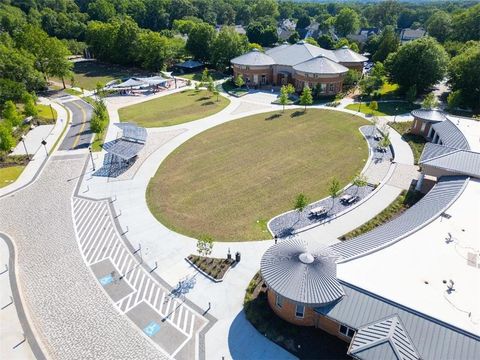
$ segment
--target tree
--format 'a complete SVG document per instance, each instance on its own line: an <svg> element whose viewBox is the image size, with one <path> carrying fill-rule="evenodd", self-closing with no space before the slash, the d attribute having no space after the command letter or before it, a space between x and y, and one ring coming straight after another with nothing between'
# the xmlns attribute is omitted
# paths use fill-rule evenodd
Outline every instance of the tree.
<svg viewBox="0 0 480 360"><path fill-rule="evenodd" d="M360 26L360 18L356 11L350 8L343 8L335 18L335 28L340 35L344 37L350 34L355 33L359 30Z"/></svg>
<svg viewBox="0 0 480 360"><path fill-rule="evenodd" d="M460 91L460 97L463 104L470 107L475 111L480 111L480 44L479 45L473 46L467 49L452 59L448 68L449 82L453 91Z"/></svg>
<svg viewBox="0 0 480 360"><path fill-rule="evenodd" d="M361 77L361 72L357 70L351 69L349 69L344 79L344 80L343 84L346 86L352 86L357 84Z"/></svg>
<svg viewBox="0 0 480 360"><path fill-rule="evenodd" d="M210 76L209 71L206 67L202 72L201 81L203 83L207 83L208 81Z"/></svg>
<svg viewBox="0 0 480 360"><path fill-rule="evenodd" d="M318 37L317 42L318 43L320 47L327 49L333 49L334 45L334 41L331 35L329 34L322 34L322 35Z"/></svg>
<svg viewBox="0 0 480 360"><path fill-rule="evenodd" d="M448 108L451 110L458 108L462 103L461 91L459 90L455 90L457 91L453 91L448 95L447 100Z"/></svg>
<svg viewBox="0 0 480 360"><path fill-rule="evenodd" d="M371 111L372 116L378 109L378 105L377 101L371 101L369 105L369 108Z"/></svg>
<svg viewBox="0 0 480 360"><path fill-rule="evenodd" d="M452 29L452 20L450 15L444 11L439 10L433 13L430 17L427 22L427 30L430 36L432 36L442 43L450 36Z"/></svg>
<svg viewBox="0 0 480 360"><path fill-rule="evenodd" d="M210 60L212 45L215 39L216 33L214 27L208 24L204 23L198 23L193 27L186 43L186 49L193 55L195 59L200 60L206 62Z"/></svg>
<svg viewBox="0 0 480 360"><path fill-rule="evenodd" d="M208 235L201 235L197 242L197 252L198 252L200 256L208 256L211 254L213 247L213 239Z"/></svg>
<svg viewBox="0 0 480 360"><path fill-rule="evenodd" d="M412 85L407 91L405 97L408 102L412 103L416 100L417 94L417 90L415 85Z"/></svg>
<svg viewBox="0 0 480 360"><path fill-rule="evenodd" d="M382 139L380 140L379 145L382 148L388 148L391 144L390 137L389 133L385 133Z"/></svg>
<svg viewBox="0 0 480 360"><path fill-rule="evenodd" d="M15 142L14 138L12 134L12 128L6 123L0 123L0 150L7 151L8 151L15 146Z"/></svg>
<svg viewBox="0 0 480 360"><path fill-rule="evenodd" d="M438 107L438 102L433 92L427 94L424 99L422 103L422 108L428 109L432 109Z"/></svg>
<svg viewBox="0 0 480 360"><path fill-rule="evenodd" d="M366 176L364 174L360 173L358 173L355 177L352 183L356 188L356 190L355 194L357 194L359 189L359 188L364 187L368 185L368 181Z"/></svg>
<svg viewBox="0 0 480 360"><path fill-rule="evenodd" d="M319 45L315 39L311 37L307 37L305 40L306 43L316 46L320 46Z"/></svg>
<svg viewBox="0 0 480 360"><path fill-rule="evenodd" d="M448 56L443 48L437 41L430 37L425 37L407 43L401 46L397 52L389 55L385 63L385 67L387 71L390 83L397 83L404 92L412 86L415 85L417 92L423 91L444 78L446 71L448 60Z"/></svg>
<svg viewBox="0 0 480 360"><path fill-rule="evenodd" d="M383 31L379 38L378 43L378 47L372 57L373 61L378 62L383 62L391 52L392 53L396 52L400 44L398 37L393 26L387 26Z"/></svg>
<svg viewBox="0 0 480 360"><path fill-rule="evenodd" d="M235 78L234 82L237 87L237 88L241 88L245 83L244 79L243 78L242 74L238 74Z"/></svg>
<svg viewBox="0 0 480 360"><path fill-rule="evenodd" d="M219 91L215 89L214 88L213 95L216 96L216 100L218 103L219 99Z"/></svg>
<svg viewBox="0 0 480 360"><path fill-rule="evenodd" d="M239 34L231 27L224 26L218 34L213 43L211 51L211 61L217 69L222 71L230 66L230 60L248 51L249 46L247 36Z"/></svg>
<svg viewBox="0 0 480 360"><path fill-rule="evenodd" d="M300 217L300 214L308 205L309 200L308 199L305 194L301 193L297 195L294 202L294 210L296 210Z"/></svg>
<svg viewBox="0 0 480 360"><path fill-rule="evenodd" d="M115 16L116 12L114 4L106 0L96 0L90 3L89 3L87 12L93 20L97 20L105 22L109 20Z"/></svg>
<svg viewBox="0 0 480 360"><path fill-rule="evenodd" d="M307 105L311 105L313 103L313 99L311 89L307 86L305 86L300 97L300 104L304 106L304 113L306 110Z"/></svg>
<svg viewBox="0 0 480 360"><path fill-rule="evenodd" d="M384 82L382 77L379 77L372 75L368 76L367 76L360 80L359 84L361 93L366 96L369 96L374 92L381 88Z"/></svg>
<svg viewBox="0 0 480 360"><path fill-rule="evenodd" d="M95 133L102 133L106 128L108 124L108 112L104 102L101 100L97 100L94 105L94 110L90 123L91 130Z"/></svg>
<svg viewBox="0 0 480 360"><path fill-rule="evenodd" d="M36 117L38 114L38 110L35 104L35 102L34 98L30 93L26 92L23 96L22 99L24 104L24 108L23 111L26 117Z"/></svg>
<svg viewBox="0 0 480 360"><path fill-rule="evenodd" d="M454 15L452 20L453 32L452 37L456 39L461 41L476 40L480 40L480 4L470 7L466 8L463 12L459 12Z"/></svg>
<svg viewBox="0 0 480 360"><path fill-rule="evenodd" d="M2 116L5 121L9 123L14 127L20 125L22 120L22 118L17 109L14 102L10 100L9 100L5 102L4 107L2 112Z"/></svg>
<svg viewBox="0 0 480 360"><path fill-rule="evenodd" d="M332 201L332 207L333 209L335 198L338 196L341 189L340 187L340 183L337 178L333 177L331 181L328 190L330 197L331 195Z"/></svg>
<svg viewBox="0 0 480 360"><path fill-rule="evenodd" d="M213 96L213 92L215 91L215 86L212 78L210 77L209 76L209 81L207 83L207 89Z"/></svg>
<svg viewBox="0 0 480 360"><path fill-rule="evenodd" d="M296 28L297 30L306 28L311 24L311 20L309 16L306 13L302 15L297 19Z"/></svg>

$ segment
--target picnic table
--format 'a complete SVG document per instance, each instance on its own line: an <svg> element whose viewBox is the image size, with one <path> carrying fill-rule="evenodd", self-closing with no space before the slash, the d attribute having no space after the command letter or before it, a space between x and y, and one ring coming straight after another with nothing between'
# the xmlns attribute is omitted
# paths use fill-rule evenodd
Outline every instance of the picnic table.
<svg viewBox="0 0 480 360"><path fill-rule="evenodd" d="M359 198L360 197L349 194L346 194L341 197L340 196L340 201L344 204L349 205L359 200Z"/></svg>
<svg viewBox="0 0 480 360"><path fill-rule="evenodd" d="M319 216L323 215L327 213L327 209L326 208L322 206L317 206L319 207L312 208L309 213L310 215L315 216Z"/></svg>

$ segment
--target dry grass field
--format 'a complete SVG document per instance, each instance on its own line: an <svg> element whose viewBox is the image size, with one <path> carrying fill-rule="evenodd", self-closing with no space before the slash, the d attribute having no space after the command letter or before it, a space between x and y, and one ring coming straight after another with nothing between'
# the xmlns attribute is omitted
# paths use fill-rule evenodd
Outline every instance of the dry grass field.
<svg viewBox="0 0 480 360"><path fill-rule="evenodd" d="M147 200L151 211L158 220L173 230L195 237L205 234L212 236L216 241L230 241L257 240L271 238L266 229L266 222L274 216L292 208L295 196L302 191L313 201L328 195L328 184L335 175L340 181L342 186L346 185L364 165L368 157L368 147L358 128L367 123L364 119L341 112L313 109L308 109L306 113L296 110L255 115L223 124L208 130L192 138L173 152L161 165L147 189Z"/></svg>
<svg viewBox="0 0 480 360"><path fill-rule="evenodd" d="M207 91L203 90L186 90L181 92L154 99L149 101L123 108L119 110L120 121L133 122L142 127L159 127L175 125L203 118L214 114L220 111L230 103L228 99L222 96L218 96L218 98Z"/></svg>

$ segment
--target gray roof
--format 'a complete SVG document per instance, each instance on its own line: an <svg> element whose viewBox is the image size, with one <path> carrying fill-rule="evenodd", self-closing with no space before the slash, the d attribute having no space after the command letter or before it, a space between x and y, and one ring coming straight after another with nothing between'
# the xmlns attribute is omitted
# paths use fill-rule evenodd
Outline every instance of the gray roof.
<svg viewBox="0 0 480 360"><path fill-rule="evenodd" d="M453 203L463 191L468 181L468 177L453 176L448 177L442 177L432 189L417 203L406 211L400 216L389 222L355 238L332 245L332 249L339 253L343 258L338 262L344 262L360 256L373 252L390 245L408 236L433 221Z"/></svg>
<svg viewBox="0 0 480 360"><path fill-rule="evenodd" d="M432 127L438 135L443 144L443 145L459 149L470 150L470 147L467 140L462 132L452 121L448 119L444 121L433 125Z"/></svg>
<svg viewBox="0 0 480 360"><path fill-rule="evenodd" d="M344 46L340 48L333 51L336 57L340 63L362 63L368 61L368 58L367 58L356 52L352 50L347 46Z"/></svg>
<svg viewBox="0 0 480 360"><path fill-rule="evenodd" d="M237 65L260 66L264 66L271 65L275 64L275 60L268 55L262 52L257 49L253 49L253 50L247 53L237 57L231 60L231 63Z"/></svg>
<svg viewBox="0 0 480 360"><path fill-rule="evenodd" d="M401 321L395 314L386 318L361 327L356 333L353 338L349 348L349 353L370 360L398 359L405 360L418 360L420 357Z"/></svg>
<svg viewBox="0 0 480 360"><path fill-rule="evenodd" d="M428 121L433 122L439 122L443 121L447 119L446 114L446 113L441 110L437 109L426 109L422 108L420 109L416 109L411 111L411 115L417 118Z"/></svg>
<svg viewBox="0 0 480 360"><path fill-rule="evenodd" d="M272 246L266 251L261 260L261 274L266 283L274 292L294 302L312 306L324 305L341 298L344 294L343 290L336 277L336 255L330 248L313 248L304 240L294 238L282 241Z"/></svg>
<svg viewBox="0 0 480 360"><path fill-rule="evenodd" d="M336 303L316 308L317 312L357 330L375 321L380 321L388 317L397 316L400 320L413 345L422 359L448 360L455 359L469 360L477 359L480 352L480 337L457 328L433 318L363 290L341 281L346 295ZM353 356L362 359L388 359L392 358L388 352L381 348L376 348L363 354L357 353ZM397 357L396 360L402 359Z"/></svg>
<svg viewBox="0 0 480 360"><path fill-rule="evenodd" d="M177 67L185 68L190 69L203 66L204 65L202 62L190 59L181 63L176 64Z"/></svg>
<svg viewBox="0 0 480 360"><path fill-rule="evenodd" d="M130 141L142 143L145 143L147 139L147 133L146 129L142 127L138 127L137 125L130 123L126 122L124 123L120 123L114 124L121 129L122 129L122 138Z"/></svg>
<svg viewBox="0 0 480 360"><path fill-rule="evenodd" d="M471 176L476 178L480 178L480 153L463 150L455 150L425 160L426 156L421 155L424 159L419 162L422 165L444 170L454 174Z"/></svg>
<svg viewBox="0 0 480 360"><path fill-rule="evenodd" d="M293 70L309 73L313 73L331 75L344 73L348 72L348 68L327 58L323 56L318 57L314 58L293 66Z"/></svg>
<svg viewBox="0 0 480 360"><path fill-rule="evenodd" d="M147 85L157 85L162 84L168 81L168 79L166 79L161 76L153 76L149 77L137 77L133 78L133 79L144 82Z"/></svg>
<svg viewBox="0 0 480 360"><path fill-rule="evenodd" d="M139 87L146 84L142 81L137 80L133 78L131 78L119 84L116 84L111 87L116 88L122 88Z"/></svg>
<svg viewBox="0 0 480 360"><path fill-rule="evenodd" d="M103 144L103 148L109 153L119 157L125 160L128 160L136 156L144 146L144 144L130 141L122 139L117 139Z"/></svg>
<svg viewBox="0 0 480 360"><path fill-rule="evenodd" d="M324 56L338 63L338 61L333 51L324 49L320 47L309 44L303 41L299 41L298 43L290 45L281 45L277 47L271 49L265 52L275 61L276 64L283 65L287 65L292 66L306 61L319 56Z"/></svg>
<svg viewBox="0 0 480 360"><path fill-rule="evenodd" d="M427 142L429 143L426 143L424 148L420 157L419 163L435 158L439 156L447 154L456 151L457 149L433 143Z"/></svg>

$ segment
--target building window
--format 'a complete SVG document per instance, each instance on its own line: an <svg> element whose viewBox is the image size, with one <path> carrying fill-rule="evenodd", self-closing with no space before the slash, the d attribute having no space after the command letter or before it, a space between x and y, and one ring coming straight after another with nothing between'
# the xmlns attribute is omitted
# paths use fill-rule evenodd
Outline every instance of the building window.
<svg viewBox="0 0 480 360"><path fill-rule="evenodd" d="M323 93L326 91L326 84L322 83L320 85L320 92Z"/></svg>
<svg viewBox="0 0 480 360"><path fill-rule="evenodd" d="M424 121L421 126L421 130L419 131L424 132L426 127L426 123Z"/></svg>
<svg viewBox="0 0 480 360"><path fill-rule="evenodd" d="M298 318L302 318L304 317L304 313L305 309L304 305L300 305L298 303L296 306L295 312L295 316Z"/></svg>
<svg viewBox="0 0 480 360"><path fill-rule="evenodd" d="M329 84L329 91L332 92L334 91L334 84Z"/></svg>
<svg viewBox="0 0 480 360"><path fill-rule="evenodd" d="M276 305L278 308L282 308L283 304L283 297L277 294L276 297Z"/></svg>
<svg viewBox="0 0 480 360"><path fill-rule="evenodd" d="M355 330L344 325L340 325L340 333L347 337L352 338L354 336L355 332Z"/></svg>
<svg viewBox="0 0 480 360"><path fill-rule="evenodd" d="M266 75L262 75L261 78L261 84L265 85L266 83Z"/></svg>

